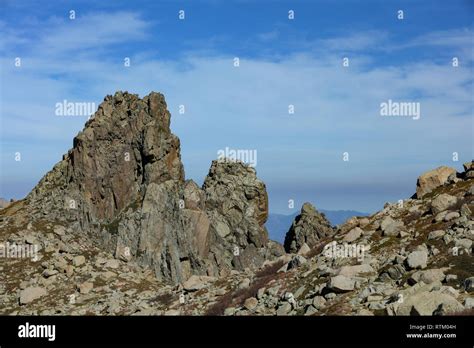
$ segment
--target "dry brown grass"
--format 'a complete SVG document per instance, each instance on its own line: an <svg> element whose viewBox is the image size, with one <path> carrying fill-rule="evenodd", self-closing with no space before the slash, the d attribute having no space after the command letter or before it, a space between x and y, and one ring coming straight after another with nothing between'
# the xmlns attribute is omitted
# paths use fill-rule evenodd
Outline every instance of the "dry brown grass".
<svg viewBox="0 0 474 348"><path fill-rule="evenodd" d="M216 316L223 315L226 308L233 306L240 306L247 298L256 296L259 289L263 287L272 280L283 277L284 273L276 273L284 264L282 260L262 269L256 273L256 277L249 287L243 289L239 289L235 291L231 290L221 297L220 297L218 301L206 311L205 315L212 316Z"/></svg>
<svg viewBox="0 0 474 348"><path fill-rule="evenodd" d="M412 223L417 221L421 218L422 214L421 212L416 211L414 212L410 212L405 215L402 219L405 225L409 225Z"/></svg>
<svg viewBox="0 0 474 348"><path fill-rule="evenodd" d="M333 236L332 235L330 239L329 237L323 239L308 252L305 256L308 259L310 259L320 254L323 250L325 245L332 241Z"/></svg>
<svg viewBox="0 0 474 348"><path fill-rule="evenodd" d="M161 304L165 306L170 306L177 298L171 293L165 293L158 295L152 299L149 300L150 303L152 303L156 302Z"/></svg>
<svg viewBox="0 0 474 348"><path fill-rule="evenodd" d="M267 266L262 269L261 269L255 273L256 278L263 278L267 276L274 275L285 263L283 260L276 262L273 264Z"/></svg>

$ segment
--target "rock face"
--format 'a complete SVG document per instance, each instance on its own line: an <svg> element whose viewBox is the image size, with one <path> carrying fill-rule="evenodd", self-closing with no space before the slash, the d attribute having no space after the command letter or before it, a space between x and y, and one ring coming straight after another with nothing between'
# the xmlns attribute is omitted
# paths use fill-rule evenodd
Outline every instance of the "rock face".
<svg viewBox="0 0 474 348"><path fill-rule="evenodd" d="M419 199L434 189L445 184L448 180L451 175L456 175L456 170L453 168L445 166L442 166L427 172L423 174L418 178L416 191L416 195Z"/></svg>
<svg viewBox="0 0 474 348"><path fill-rule="evenodd" d="M268 199L265 184L256 177L256 170L239 162L213 161L209 172L202 187L205 194L205 208L209 215L211 235L211 252L218 268L226 268L231 266L238 269L262 264L264 260L264 249L268 242L268 234L264 225L268 216Z"/></svg>
<svg viewBox="0 0 474 348"><path fill-rule="evenodd" d="M329 236L334 233L334 231L330 223L323 214L317 211L314 206L309 203L304 203L302 207L301 212L295 219L285 237L284 247L287 252L295 253L306 243L310 248L316 245L318 241L322 238Z"/></svg>
<svg viewBox="0 0 474 348"><path fill-rule="evenodd" d="M39 200L61 211L65 208L75 217L85 216L87 220L82 223L112 220L131 203L142 199L148 184L152 183L159 184L169 180L184 181L184 172L180 157L180 140L170 132L170 117L163 95L154 92L142 99L132 94L118 92L113 96L107 96L100 105L97 112L86 124L85 128L75 137L72 148L60 163L41 180L29 196L31 201Z"/></svg>
<svg viewBox="0 0 474 348"><path fill-rule="evenodd" d="M133 94L118 92L113 96L107 96L94 115L86 124L85 129L75 137L73 149L44 177L27 198L34 215L46 217L50 220L70 221L72 230L84 231L118 258L125 261L136 260L139 264L151 267L159 279L183 282L193 274L215 276L224 269L259 266L272 253L265 250L268 240L264 224L268 215L268 201L265 186L256 176L255 170L241 163L213 162L208 176L202 189L191 180L185 181L184 171L180 156L180 140L170 131L170 117L163 94L153 92L142 99Z"/></svg>

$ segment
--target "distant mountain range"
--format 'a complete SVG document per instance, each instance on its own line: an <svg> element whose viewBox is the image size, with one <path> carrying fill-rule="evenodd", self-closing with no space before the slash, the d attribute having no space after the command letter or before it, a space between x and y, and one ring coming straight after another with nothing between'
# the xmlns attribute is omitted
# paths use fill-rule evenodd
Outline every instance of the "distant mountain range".
<svg viewBox="0 0 474 348"><path fill-rule="evenodd" d="M265 225L269 233L270 239L283 243L285 236L289 229L294 219L300 212L296 212L290 215L278 214L269 214L268 219ZM338 210L334 211L321 209L320 212L324 213L326 217L331 223L333 225L337 225L341 224L351 217L356 216L367 216L371 214L357 211L349 210Z"/></svg>

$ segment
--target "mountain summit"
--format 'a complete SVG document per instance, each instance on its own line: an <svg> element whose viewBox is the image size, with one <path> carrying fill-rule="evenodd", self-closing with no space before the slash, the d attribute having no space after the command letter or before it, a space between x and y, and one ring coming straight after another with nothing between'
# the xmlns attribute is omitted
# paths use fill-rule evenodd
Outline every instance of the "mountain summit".
<svg viewBox="0 0 474 348"><path fill-rule="evenodd" d="M190 180L186 181L180 154L180 140L170 131L170 116L163 94L153 92L141 99L137 95L118 91L114 96L107 96L81 132L74 138L73 147L64 157L39 183L26 199L32 210L32 217L68 225L74 231L87 234L107 250L114 252L115 256L126 260L135 259L141 264L152 268L159 279L182 282L194 274L216 276L227 270L260 266L272 253L281 254L281 250L267 250L267 246L278 249L275 244L269 242L264 224L268 214L268 201L265 185L257 179L255 170L237 162L214 161L202 189Z"/></svg>

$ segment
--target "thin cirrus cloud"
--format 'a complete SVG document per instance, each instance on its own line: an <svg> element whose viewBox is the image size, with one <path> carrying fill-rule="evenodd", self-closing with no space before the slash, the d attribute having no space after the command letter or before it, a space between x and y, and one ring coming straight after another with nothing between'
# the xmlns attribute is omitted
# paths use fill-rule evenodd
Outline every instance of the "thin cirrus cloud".
<svg viewBox="0 0 474 348"><path fill-rule="evenodd" d="M118 44L124 41L146 39L148 24L139 17L138 13L122 12L114 13L101 13L80 17L74 21L74 25L66 25L62 19L60 22L61 30L54 28L47 32L44 38L40 41L40 45L46 49L59 50L65 53L75 51L79 47L83 50L102 48L107 45Z"/></svg>
<svg viewBox="0 0 474 348"><path fill-rule="evenodd" d="M473 36L474 34L472 30L468 28L463 28L459 29L455 29L442 31L435 31L424 34L417 37L405 44L400 46L401 47L429 46L443 46L447 47L451 46L465 48L470 49L473 42ZM472 53L470 57L467 58L472 58Z"/></svg>
<svg viewBox="0 0 474 348"><path fill-rule="evenodd" d="M6 40L2 57L2 79L9 82L9 89L2 88L2 149L1 196L20 197L28 192L71 145L72 139L83 126L85 118L62 118L54 115L54 104L63 100L99 102L106 95L122 89L145 96L152 90L164 92L172 115L172 129L181 138L183 158L187 176L201 182L218 150L226 147L258 150L257 174L267 183L274 212L283 212L287 198L302 191L300 185L308 187L305 194L317 197L318 205L327 208L374 210L382 201L394 198L403 186L408 194L417 174L431 167L449 162L454 151L459 152L460 161L472 158L472 99L469 92L473 80L468 65L462 64L455 70L451 65L425 60L405 62L399 65L377 64L376 50L400 51L428 46L451 47L463 52L467 50L466 31L462 29L420 35L403 44L394 41L387 32L363 31L344 36L325 37L314 41L296 41L286 55L241 57L240 67L234 67L231 51L220 52L217 48L176 53L175 60L154 55L155 40L148 30L160 24L144 20L137 12L93 13L71 24L64 19L50 18L35 29L37 41L27 48L25 32L14 33L0 22L1 35L7 37L18 37L18 41ZM388 99L421 102L422 115L420 120L386 119L379 116L379 104ZM379 194L371 192L356 202L342 186L348 180L362 192L376 181ZM21 71L13 66L10 58L18 47L25 50ZM256 40L265 43L280 40L280 31L256 34ZM123 66L124 46L143 44L129 53L132 64L128 69ZM14 153L20 147L28 160L19 165L12 163ZM349 68L342 68L341 51L352 52ZM349 165L340 159L345 150L352 155ZM180 116L177 111L180 104L186 105L186 113ZM288 115L288 104L295 105L295 115Z"/></svg>

